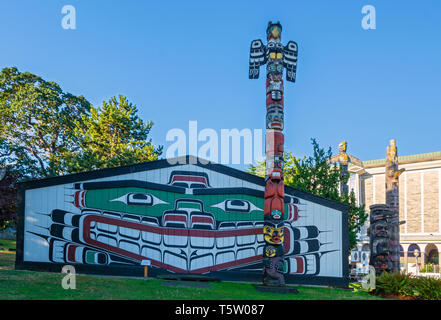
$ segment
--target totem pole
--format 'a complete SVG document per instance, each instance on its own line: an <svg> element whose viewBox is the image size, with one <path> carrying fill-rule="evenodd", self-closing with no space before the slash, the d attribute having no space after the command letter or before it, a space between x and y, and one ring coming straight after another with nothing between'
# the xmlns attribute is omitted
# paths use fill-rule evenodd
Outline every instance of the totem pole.
<svg viewBox="0 0 441 320"><path fill-rule="evenodd" d="M393 213L389 223L391 251L392 271L400 271L400 247L399 224L400 226L399 217L399 177L404 170L405 169L398 169L398 159L396 143L393 138L390 142L390 146L387 147L387 155L385 167L385 181L386 199L386 203L392 211Z"/></svg>
<svg viewBox="0 0 441 320"><path fill-rule="evenodd" d="M283 69L286 68L286 81L295 82L297 61L297 44L290 40L285 47L281 44L281 38L282 27L279 22L275 23L269 22L267 29L267 46L263 44L261 40L252 41L250 50L249 79L257 79L259 75L259 66L266 64L266 128L265 151L266 156L265 171L265 177L266 185L264 195L264 226L263 230L265 243L263 251L263 284L268 285L284 285L284 249L283 245L284 235L284 202L283 163L284 141L283 128L284 124Z"/></svg>
<svg viewBox="0 0 441 320"><path fill-rule="evenodd" d="M368 236L370 237L370 260L369 264L374 267L377 275L378 275L385 271L389 272L393 270L393 267L391 259L392 247L391 249L390 236L389 223L393 215L392 210L386 204L375 204L370 206L370 224L368 232Z"/></svg>
<svg viewBox="0 0 441 320"><path fill-rule="evenodd" d="M340 167L341 176L340 183L340 190L341 194L348 194L349 192L347 182L349 175L348 168L348 164L351 163L361 167L363 166L362 161L357 158L346 153L347 147L347 142L344 141L339 143L339 154L335 155L326 161L329 164L334 164L338 163Z"/></svg>
<svg viewBox="0 0 441 320"><path fill-rule="evenodd" d="M370 226L369 230L371 254L371 259L370 264L374 266L377 274L386 271L391 272L400 270L400 255L399 232L399 176L405 169L398 169L398 161L397 150L395 140L390 140L390 146L387 147L387 154L385 168L386 200L386 204L375 204L370 207Z"/></svg>

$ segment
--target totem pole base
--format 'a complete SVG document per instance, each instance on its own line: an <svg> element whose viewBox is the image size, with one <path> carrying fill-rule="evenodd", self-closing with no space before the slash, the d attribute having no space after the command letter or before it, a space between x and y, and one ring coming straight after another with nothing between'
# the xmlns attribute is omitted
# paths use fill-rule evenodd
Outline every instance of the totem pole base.
<svg viewBox="0 0 441 320"><path fill-rule="evenodd" d="M262 285L254 285L257 291L262 292L267 292L285 294L290 294L288 293L294 294L298 294L299 292L297 288L288 286L282 286Z"/></svg>

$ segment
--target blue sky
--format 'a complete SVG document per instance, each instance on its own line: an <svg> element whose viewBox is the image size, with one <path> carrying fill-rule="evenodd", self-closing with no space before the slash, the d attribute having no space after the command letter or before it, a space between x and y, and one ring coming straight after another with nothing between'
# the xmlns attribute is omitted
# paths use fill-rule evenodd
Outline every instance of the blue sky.
<svg viewBox="0 0 441 320"><path fill-rule="evenodd" d="M154 143L169 146L165 139L168 130L179 127L188 133L188 120L198 120L198 129L211 128L220 133L220 129L245 128L256 129L265 127L265 82L263 69L259 80L248 80L248 59L250 42L254 39L265 39L265 29L269 20L279 20L283 26L282 41L294 40L300 45L296 84L285 82L285 149L298 156L311 155L311 138L316 138L322 147L332 146L334 153L340 140L348 140L348 152L363 160L384 158L389 139L396 138L399 156L441 150L441 58L441 1L381 1L365 0L327 1L323 0L305 1L155 1L51 0L39 1L3 0L0 4L0 67L15 66L22 72L28 71L60 84L65 91L84 96L95 106L114 95L123 94L139 108L141 118L155 122L151 135ZM374 5L376 10L376 30L364 30L361 26L363 5ZM61 26L63 5L73 5L76 9L76 30L64 30Z"/></svg>

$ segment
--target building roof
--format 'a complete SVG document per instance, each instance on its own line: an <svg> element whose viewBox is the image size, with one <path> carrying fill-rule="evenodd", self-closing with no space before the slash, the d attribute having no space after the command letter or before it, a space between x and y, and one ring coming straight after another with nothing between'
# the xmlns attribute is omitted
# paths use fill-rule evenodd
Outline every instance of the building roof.
<svg viewBox="0 0 441 320"><path fill-rule="evenodd" d="M185 156L167 159L163 159L123 166L101 169L62 176L50 177L42 179L35 179L18 183L18 188L20 193L26 190L52 186L61 184L74 183L90 180L111 177L119 175L144 171L173 167L177 167L185 165L194 165L205 169L237 178L254 184L263 187L267 186L264 178L254 175L250 173L206 160L195 156L188 155ZM308 192L285 185L285 193L338 210L347 212L349 206L340 202L322 197ZM264 197L264 193L262 190L258 196Z"/></svg>
<svg viewBox="0 0 441 320"><path fill-rule="evenodd" d="M398 157L399 164L416 163L418 162L429 161L441 160L441 151L437 151L435 152L423 153ZM372 160L362 161L365 168L379 167L385 165L386 159L375 159L377 160Z"/></svg>

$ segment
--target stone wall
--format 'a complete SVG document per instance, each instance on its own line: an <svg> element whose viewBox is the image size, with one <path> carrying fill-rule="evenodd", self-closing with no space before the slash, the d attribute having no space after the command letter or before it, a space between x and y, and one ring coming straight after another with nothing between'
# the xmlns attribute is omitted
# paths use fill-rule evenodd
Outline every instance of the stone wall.
<svg viewBox="0 0 441 320"><path fill-rule="evenodd" d="M421 172L407 172L407 181L406 185L407 189L407 195L406 199L407 209L407 233L422 233L421 224ZM404 204L404 198L403 201Z"/></svg>
<svg viewBox="0 0 441 320"><path fill-rule="evenodd" d="M435 232L439 232L439 199L438 195L439 191L438 172L437 170L424 171L424 186L423 190L424 196L424 232L432 233Z"/></svg>
<svg viewBox="0 0 441 320"><path fill-rule="evenodd" d="M400 225L400 233L418 233L437 233L441 232L439 228L439 217L440 213L439 194L441 190L439 190L439 169L435 168L436 169L407 171L399 177L400 210L399 208L400 221L406 220L406 225ZM384 173L376 173L374 178L374 174L365 175L361 180L361 187L363 191L363 202L366 208L374 204L385 204L385 180ZM425 215L422 218L422 209ZM423 181L423 186L420 185Z"/></svg>

